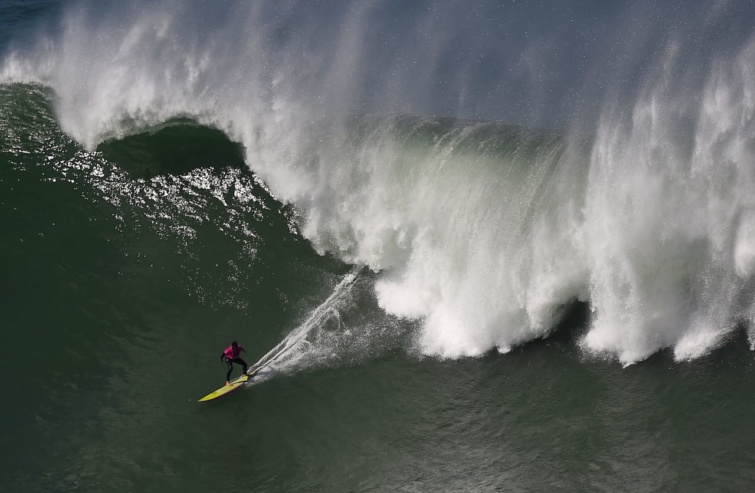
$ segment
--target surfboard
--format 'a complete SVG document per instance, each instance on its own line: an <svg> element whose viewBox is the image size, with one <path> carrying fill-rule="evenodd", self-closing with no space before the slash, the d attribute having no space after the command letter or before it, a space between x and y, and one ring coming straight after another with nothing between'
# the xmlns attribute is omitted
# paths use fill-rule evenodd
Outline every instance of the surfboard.
<svg viewBox="0 0 755 493"><path fill-rule="evenodd" d="M199 402L205 402L213 400L226 395L242 387L244 383L248 381L251 377L246 374L244 374L232 381L230 386L224 386L200 399L199 398Z"/></svg>

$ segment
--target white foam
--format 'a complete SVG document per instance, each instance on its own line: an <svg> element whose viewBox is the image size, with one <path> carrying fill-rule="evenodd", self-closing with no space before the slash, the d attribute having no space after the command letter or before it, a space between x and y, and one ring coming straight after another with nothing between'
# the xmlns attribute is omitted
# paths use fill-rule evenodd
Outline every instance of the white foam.
<svg viewBox="0 0 755 493"><path fill-rule="evenodd" d="M554 139L536 150L525 135L508 136L504 128L470 124L438 132L433 120L396 123L394 118L353 120L368 98L372 108L403 109L402 102L433 82L434 70L409 69L410 62L380 65L397 77L376 76L364 43L370 9L347 9L331 29L288 29L281 19L297 15L295 8L283 6L271 16L267 4L238 2L216 13L204 10L199 4L157 5L144 12L126 4L113 11L110 4L95 18L84 10L68 11L60 38L41 38L38 47L6 57L0 70L4 81L42 81L54 88L60 127L91 150L101 141L177 116L189 115L206 124L219 127L245 146L247 161L276 196L295 205L303 217L302 232L316 248L382 273L375 287L381 308L399 317L424 321L415 343L422 352L445 357L475 356L496 347L503 352L522 342L547 335L557 322L561 307L575 299L591 302L595 320L580 344L588 351L613 356L625 364L634 363L661 349L672 348L677 359L695 358L715 346L736 323L753 312L750 283L755 265L755 147L755 81L752 43L711 67L702 88L689 83L678 72L680 49L672 44L630 106L606 106L589 156L566 138ZM436 69L444 50L434 45L431 53ZM193 11L212 14L199 25Z"/></svg>

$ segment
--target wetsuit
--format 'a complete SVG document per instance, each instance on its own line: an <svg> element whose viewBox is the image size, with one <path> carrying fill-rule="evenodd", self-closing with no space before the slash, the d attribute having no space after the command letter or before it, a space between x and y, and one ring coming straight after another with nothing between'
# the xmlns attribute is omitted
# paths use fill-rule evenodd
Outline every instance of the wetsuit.
<svg viewBox="0 0 755 493"><path fill-rule="evenodd" d="M235 348L232 346L227 347L221 355L221 361L224 360L228 366L228 370L226 380L230 382L230 378L233 368L233 363L239 364L243 365L243 372L246 373L248 368L247 363L242 359L240 357L241 352L244 351L243 346L236 346Z"/></svg>

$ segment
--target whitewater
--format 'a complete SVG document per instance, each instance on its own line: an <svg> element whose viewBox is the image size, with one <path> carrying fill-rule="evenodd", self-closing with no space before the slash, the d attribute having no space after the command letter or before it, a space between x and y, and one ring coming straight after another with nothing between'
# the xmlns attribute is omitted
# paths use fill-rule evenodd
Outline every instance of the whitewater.
<svg viewBox="0 0 755 493"><path fill-rule="evenodd" d="M417 3L399 21L387 15L391 2L337 3L323 9L286 2L230 2L219 10L196 2L164 2L146 5L102 2L94 13L84 1L64 10L61 24L42 24L26 33L29 43L8 44L0 60L2 84L38 84L52 89L57 120L62 130L92 153L102 144L147 131L178 117L220 130L243 146L246 163L278 199L296 207L300 233L320 252L375 272L374 290L381 308L390 315L420 323L412 344L421 354L455 359L496 350L505 353L526 342L549 336L572 303L588 303L593 316L579 343L585 354L630 365L668 348L678 362L706 356L739 329L747 330L753 347L755 243L755 39L746 29L730 28L725 41L700 47L699 39L719 32L737 13L738 2L723 2L707 11L673 12L680 21L648 21L636 6L610 27L587 23L585 30L597 35L616 27L616 46L602 51L583 36L567 32L505 40L496 28L498 22L516 24L518 14L485 2L468 9L449 2ZM565 60L553 54L563 38L572 42L578 55ZM483 22L475 37L461 38L473 22ZM557 8L543 19L564 13Z"/></svg>

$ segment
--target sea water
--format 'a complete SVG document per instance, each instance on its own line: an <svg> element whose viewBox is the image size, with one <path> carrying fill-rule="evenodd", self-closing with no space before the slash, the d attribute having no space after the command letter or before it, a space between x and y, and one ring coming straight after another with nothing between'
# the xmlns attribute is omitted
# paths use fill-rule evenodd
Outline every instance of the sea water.
<svg viewBox="0 0 755 493"><path fill-rule="evenodd" d="M752 7L746 2L706 4L635 2L515 2L388 2L149 2L0 2L0 313L5 341L1 489L11 491L214 491L227 489L265 491L636 491L743 490L752 484L752 331L755 246ZM246 347L245 360L264 366L255 382L223 401L201 406L195 400L224 383L225 370L218 355L234 339Z"/></svg>

